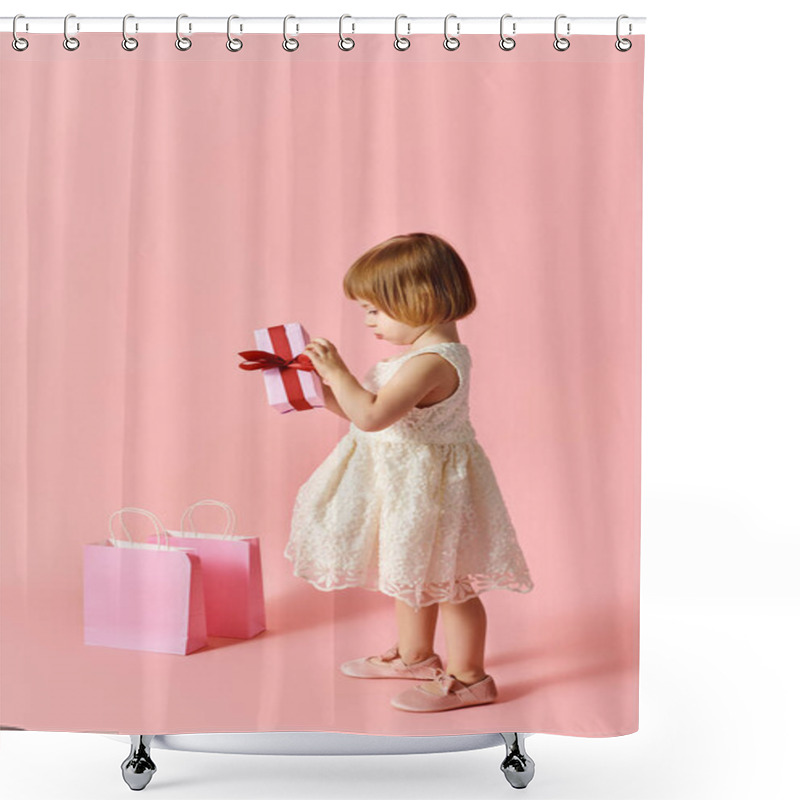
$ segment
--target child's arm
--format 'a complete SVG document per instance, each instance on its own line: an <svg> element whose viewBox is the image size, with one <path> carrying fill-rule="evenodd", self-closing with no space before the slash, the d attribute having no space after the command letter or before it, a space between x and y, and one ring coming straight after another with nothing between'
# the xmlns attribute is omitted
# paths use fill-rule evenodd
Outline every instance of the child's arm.
<svg viewBox="0 0 800 800"><path fill-rule="evenodd" d="M325 407L332 412L344 418L349 420L349 418L341 408L329 385L323 383L323 392L325 404Z"/></svg>
<svg viewBox="0 0 800 800"><path fill-rule="evenodd" d="M408 359L386 385L381 388L377 395L365 390L350 372L341 371L331 378L330 387L344 415L363 431L378 431L389 426L405 415L425 396L449 379L453 368L446 359L434 353L424 353Z"/></svg>

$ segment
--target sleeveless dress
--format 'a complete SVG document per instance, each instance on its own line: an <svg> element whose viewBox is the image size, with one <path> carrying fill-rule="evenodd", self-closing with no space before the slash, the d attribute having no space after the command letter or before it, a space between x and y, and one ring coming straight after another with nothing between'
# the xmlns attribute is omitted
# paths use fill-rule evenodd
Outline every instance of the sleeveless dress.
<svg viewBox="0 0 800 800"><path fill-rule="evenodd" d="M534 587L490 463L470 424L468 401L471 359L467 346L457 341L429 345L374 364L364 377L363 386L376 394L407 359L422 353L437 353L449 361L458 371L459 385L454 394L426 408L412 408L406 415L381 431L365 432L351 423L349 430L298 491L293 512L290 538L283 554L294 564L294 574L324 591L358 586L400 599L416 609L444 601L460 603L492 588L527 593Z"/></svg>

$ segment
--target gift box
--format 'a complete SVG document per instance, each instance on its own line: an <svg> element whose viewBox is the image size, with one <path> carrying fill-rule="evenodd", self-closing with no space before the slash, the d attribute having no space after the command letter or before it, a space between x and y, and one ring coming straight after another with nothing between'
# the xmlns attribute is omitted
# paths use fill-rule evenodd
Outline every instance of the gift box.
<svg viewBox="0 0 800 800"><path fill-rule="evenodd" d="M207 640L203 578L200 559L192 548L169 546L159 519L147 510L127 507L114 512L109 520L109 540L84 545L84 644L186 655L206 646ZM156 526L156 544L133 541L121 515L125 512L134 512L146 515ZM128 540L118 540L114 535L112 522L118 515Z"/></svg>
<svg viewBox="0 0 800 800"><path fill-rule="evenodd" d="M236 525L235 514L229 504L209 499L196 502L187 507L182 516L179 531L166 530L166 542L179 547L190 547L197 553L202 567L207 631L209 636L236 638L252 638L266 629L260 541L257 536L233 536ZM223 533L198 533L191 513L200 505L220 506L226 513L227 523ZM154 534L148 541L158 541Z"/></svg>
<svg viewBox="0 0 800 800"><path fill-rule="evenodd" d="M254 332L258 350L238 353L249 362L239 364L240 368L250 370L263 369L268 402L281 413L293 411L309 410L315 407L324 407L323 384L310 359L303 351L310 338L301 323L288 323L281 325L259 329Z"/></svg>

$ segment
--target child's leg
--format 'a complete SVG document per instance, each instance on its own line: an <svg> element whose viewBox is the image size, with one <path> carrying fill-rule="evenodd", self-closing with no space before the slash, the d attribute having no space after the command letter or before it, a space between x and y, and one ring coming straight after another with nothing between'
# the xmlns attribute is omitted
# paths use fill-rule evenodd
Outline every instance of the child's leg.
<svg viewBox="0 0 800 800"><path fill-rule="evenodd" d="M396 618L398 630L398 648L403 661L408 665L427 659L434 654L433 645L438 613L438 605L434 604L415 610L401 599L396 599Z"/></svg>
<svg viewBox="0 0 800 800"><path fill-rule="evenodd" d="M440 603L447 647L447 672L466 684L474 683L486 677L484 669L484 654L487 622L485 609L480 599L476 596L465 602L455 604L446 602Z"/></svg>

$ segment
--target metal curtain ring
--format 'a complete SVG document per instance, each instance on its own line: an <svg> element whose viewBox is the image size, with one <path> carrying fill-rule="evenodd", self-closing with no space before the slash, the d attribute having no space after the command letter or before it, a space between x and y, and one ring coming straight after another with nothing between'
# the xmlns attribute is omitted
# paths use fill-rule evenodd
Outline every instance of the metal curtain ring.
<svg viewBox="0 0 800 800"><path fill-rule="evenodd" d="M176 48L182 51L186 51L192 46L192 42L190 38L182 36L180 32L180 20L183 18L188 18L188 14L179 14L176 20L176 43L175 41ZM191 24L190 22L189 27L191 33Z"/></svg>
<svg viewBox="0 0 800 800"><path fill-rule="evenodd" d="M503 14L500 20L500 40L499 44L500 48L506 51L513 49L516 43L513 38L504 34L503 28L505 19L514 16L511 14ZM516 33L516 28L515 23L512 23L512 33Z"/></svg>
<svg viewBox="0 0 800 800"><path fill-rule="evenodd" d="M626 38L620 39L620 20L624 18L630 18L626 15L621 15L617 17L616 26L616 39L615 46L618 51L626 52L632 48L632 42ZM631 31L631 27L629 23L629 34Z"/></svg>
<svg viewBox="0 0 800 800"><path fill-rule="evenodd" d="M567 18L566 14L560 14L556 16L554 23L554 32L555 36L554 45L555 49L559 51L564 51L568 49L570 45L569 40L563 37L560 37L558 33L558 21L562 18ZM570 24L568 21L567 26L567 36L570 32Z"/></svg>
<svg viewBox="0 0 800 800"><path fill-rule="evenodd" d="M347 14L343 14L339 20L339 40L338 44L339 48L345 51L348 51L353 49L355 45L355 41L349 37L343 37L342 27L344 18L348 18L352 19L351 15ZM355 25L353 22L352 27L353 33L355 30Z"/></svg>
<svg viewBox="0 0 800 800"><path fill-rule="evenodd" d="M64 39L63 44L64 48L70 51L74 51L79 47L80 43L78 39L67 35L68 18L77 16L71 13L65 16L64 23ZM77 28L79 31L79 23Z"/></svg>
<svg viewBox="0 0 800 800"><path fill-rule="evenodd" d="M26 50L29 44L28 40L17 36L16 29L17 20L25 17L21 13L14 16L12 24L12 46L15 50L20 51Z"/></svg>
<svg viewBox="0 0 800 800"><path fill-rule="evenodd" d="M283 48L287 51L292 52L299 48L299 41L295 38L287 37L287 23L288 19L297 19L292 15L288 15L284 17L283 30L283 34L284 40L282 44ZM297 29L299 30L299 25Z"/></svg>
<svg viewBox="0 0 800 800"><path fill-rule="evenodd" d="M127 51L134 51L138 46L138 40L133 37L129 37L126 32L126 24L128 19L135 16L132 14L127 14L123 17L122 28L122 40L121 47Z"/></svg>
<svg viewBox="0 0 800 800"><path fill-rule="evenodd" d="M229 15L227 22L227 39L226 46L229 51L234 52L240 51L243 47L243 43L241 39L231 37L231 20L240 16L236 15Z"/></svg>
<svg viewBox="0 0 800 800"><path fill-rule="evenodd" d="M456 37L451 37L448 35L447 28L448 20L452 17L457 17L457 14L447 14L444 20L444 38L443 45L447 50L452 51L456 50L460 45L460 40ZM460 22L457 22L457 31L456 29L457 36L460 31Z"/></svg>
<svg viewBox="0 0 800 800"><path fill-rule="evenodd" d="M400 17L408 19L406 15L402 14L396 16L395 21L395 36L394 47L398 50L403 51L408 49L411 45L410 39L404 37L400 37L398 33L398 25ZM407 23L408 31L407 31L410 35L410 23Z"/></svg>

